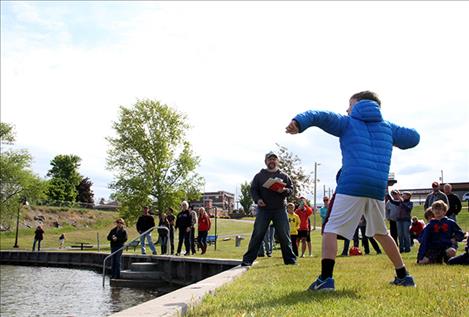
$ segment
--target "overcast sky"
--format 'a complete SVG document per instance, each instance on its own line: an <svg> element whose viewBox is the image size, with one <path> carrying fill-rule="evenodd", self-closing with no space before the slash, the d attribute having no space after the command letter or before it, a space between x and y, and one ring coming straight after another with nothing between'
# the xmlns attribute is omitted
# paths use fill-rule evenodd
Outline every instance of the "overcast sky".
<svg viewBox="0 0 469 317"><path fill-rule="evenodd" d="M421 135L421 143L412 150L394 150L391 169L396 175L398 188L428 187L443 174L445 182L469 181L468 109L469 105L469 2L463 2L244 2L127 2L123 1L17 2L1 1L1 121L15 125L17 139L14 148L26 148L34 156L33 171L43 178L50 168L50 162L57 154L75 154L82 158L80 173L92 180L95 198L108 197L111 191L107 188L114 174L104 168L108 145L105 137L113 135L112 122L118 120L118 106L131 106L139 99L155 99L187 114L192 127L189 137L195 152L202 159L198 171L206 180L205 191L223 190L234 193L244 181L249 181L263 166L264 153L277 149L276 143L285 146L302 160L305 170L311 172L318 161L319 198L323 188L335 188L335 174L342 164L338 140L315 127L295 136L285 134L285 127L296 114L311 109L322 109L345 113L350 95L363 90L374 90L381 96L383 117L397 124L415 128Z"/></svg>

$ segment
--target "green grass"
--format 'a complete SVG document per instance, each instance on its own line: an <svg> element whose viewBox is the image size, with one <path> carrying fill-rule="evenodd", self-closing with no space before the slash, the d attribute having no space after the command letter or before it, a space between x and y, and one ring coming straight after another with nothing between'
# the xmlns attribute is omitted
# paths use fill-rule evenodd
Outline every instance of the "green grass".
<svg viewBox="0 0 469 317"><path fill-rule="evenodd" d="M404 254L404 259L417 284L417 288L396 287L388 284L394 277L393 267L385 255L373 255L337 258L335 270L336 292L315 294L305 291L320 273L320 249L321 237L319 231L312 233L313 257L299 258L299 266L283 266L280 250L275 250L273 258L260 258L255 266L238 279L218 290L215 295L206 297L201 305L191 310L189 316L467 316L469 305L467 298L467 290L469 286L469 271L468 267L443 265L417 266L415 262L417 249L413 249L411 253ZM343 243L339 242L339 251Z"/></svg>

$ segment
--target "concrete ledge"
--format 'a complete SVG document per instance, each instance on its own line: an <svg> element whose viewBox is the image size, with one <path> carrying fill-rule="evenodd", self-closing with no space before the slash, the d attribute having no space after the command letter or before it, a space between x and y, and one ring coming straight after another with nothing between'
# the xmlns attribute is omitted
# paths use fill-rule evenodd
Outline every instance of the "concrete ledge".
<svg viewBox="0 0 469 317"><path fill-rule="evenodd" d="M239 265L223 272L200 281L196 283L177 290L170 293L117 313L110 315L110 317L132 317L155 316L160 316L168 317L185 315L188 310L200 303L207 294L214 294L216 289L232 281L247 271L249 267L243 267Z"/></svg>

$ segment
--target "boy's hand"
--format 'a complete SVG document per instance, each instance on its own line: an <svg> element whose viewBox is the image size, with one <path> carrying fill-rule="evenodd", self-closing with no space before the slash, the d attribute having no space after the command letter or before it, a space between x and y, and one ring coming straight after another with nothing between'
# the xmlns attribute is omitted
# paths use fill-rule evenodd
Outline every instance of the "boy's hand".
<svg viewBox="0 0 469 317"><path fill-rule="evenodd" d="M299 133L298 125L296 121L294 120L292 120L288 126L286 128L286 133L292 134L296 134Z"/></svg>

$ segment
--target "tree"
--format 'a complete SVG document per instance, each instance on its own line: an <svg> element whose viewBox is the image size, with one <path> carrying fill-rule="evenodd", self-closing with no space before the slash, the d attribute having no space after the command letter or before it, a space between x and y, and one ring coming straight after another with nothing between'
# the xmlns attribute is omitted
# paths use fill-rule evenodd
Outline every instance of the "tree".
<svg viewBox="0 0 469 317"><path fill-rule="evenodd" d="M310 181L311 183L311 173L307 174L301 166L301 161L296 154L290 153L286 147L276 144L279 148L279 165L280 169L289 175L291 179L294 186L294 194L287 199L292 202L296 197L305 196L307 192L310 192L311 188Z"/></svg>
<svg viewBox="0 0 469 317"><path fill-rule="evenodd" d="M31 167L32 157L25 149L15 150L4 150L4 144L13 144L15 140L13 128L10 124L0 122L0 143L3 146L0 155L0 225L4 228L10 228L17 213L20 202L24 198L30 201L42 198L44 191L44 181L32 172Z"/></svg>
<svg viewBox="0 0 469 317"><path fill-rule="evenodd" d="M251 188L251 187L250 183L246 182L245 181L242 185L241 183L241 193L239 201L243 209L246 214L249 213L250 208L253 203L250 192Z"/></svg>
<svg viewBox="0 0 469 317"><path fill-rule="evenodd" d="M68 201L72 202L76 200L78 194L77 187L82 179L81 175L77 172L80 165L81 158L75 155L57 155L51 162L52 167L48 172L47 176L51 177L51 180L49 181L47 194L49 199L59 201Z"/></svg>
<svg viewBox="0 0 469 317"><path fill-rule="evenodd" d="M195 171L199 163L199 159L192 151L190 143L185 139L185 134L189 126L185 115L157 101L149 100L140 100L130 108L120 107L119 120L112 124L117 136L107 138L110 144L107 160L107 168L115 172L115 179L109 186L116 191L112 196L121 203L120 213L128 221L134 221L140 213L143 206L151 203L158 211L163 211L170 207L178 206L183 199L200 199L203 180Z"/></svg>
<svg viewBox="0 0 469 317"><path fill-rule="evenodd" d="M91 191L91 187L93 184L90 179L87 177L81 180L80 184L76 187L78 194L76 200L78 202L89 204L87 207L91 207L92 204L94 204L94 194L92 190Z"/></svg>

